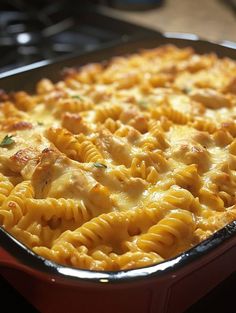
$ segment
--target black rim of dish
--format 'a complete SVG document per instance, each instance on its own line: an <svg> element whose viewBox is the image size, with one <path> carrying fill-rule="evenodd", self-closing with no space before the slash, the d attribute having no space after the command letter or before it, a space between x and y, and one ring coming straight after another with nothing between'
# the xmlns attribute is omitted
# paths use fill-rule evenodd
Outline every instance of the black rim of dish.
<svg viewBox="0 0 236 313"><path fill-rule="evenodd" d="M158 264L141 268L122 271L95 271L79 269L66 266L55 263L53 261L47 260L37 255L31 250L17 240L1 227L0 230L1 246L8 252L16 258L19 262L28 267L43 273L59 276L61 278L73 280L78 280L81 282L112 283L133 282L142 279L160 277L166 274L180 269L212 251L236 235L236 221L233 221L196 246L185 252L173 258Z"/></svg>

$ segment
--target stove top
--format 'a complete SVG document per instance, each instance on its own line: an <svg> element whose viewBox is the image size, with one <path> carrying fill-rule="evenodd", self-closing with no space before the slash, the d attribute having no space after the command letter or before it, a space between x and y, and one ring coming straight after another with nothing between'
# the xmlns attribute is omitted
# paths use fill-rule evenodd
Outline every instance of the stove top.
<svg viewBox="0 0 236 313"><path fill-rule="evenodd" d="M98 7L90 5L88 1L45 1L36 0L32 1L22 0L1 0L0 9L0 73L20 66L47 59L54 59L62 55L71 53L82 52L105 43L121 40L146 34L153 31L109 17L99 12Z"/></svg>

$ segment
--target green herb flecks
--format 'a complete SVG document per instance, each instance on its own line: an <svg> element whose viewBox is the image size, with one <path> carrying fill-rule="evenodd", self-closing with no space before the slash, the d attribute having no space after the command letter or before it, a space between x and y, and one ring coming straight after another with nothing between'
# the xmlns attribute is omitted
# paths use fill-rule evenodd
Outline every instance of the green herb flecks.
<svg viewBox="0 0 236 313"><path fill-rule="evenodd" d="M43 123L38 121L37 124L40 126L45 125Z"/></svg>
<svg viewBox="0 0 236 313"><path fill-rule="evenodd" d="M107 168L107 165L106 165L102 163L97 162L92 164L97 168Z"/></svg>
<svg viewBox="0 0 236 313"><path fill-rule="evenodd" d="M6 135L3 139L1 143L0 142L0 147L6 147L11 145L16 142L12 139L13 135L10 136Z"/></svg>
<svg viewBox="0 0 236 313"><path fill-rule="evenodd" d="M140 108L145 109L146 109L148 105L147 101L143 100L140 100L136 103L138 104Z"/></svg>
<svg viewBox="0 0 236 313"><path fill-rule="evenodd" d="M192 88L188 87L186 87L182 89L183 92L187 94L189 94L192 90Z"/></svg>
<svg viewBox="0 0 236 313"><path fill-rule="evenodd" d="M73 95L72 97L73 99L77 99L81 101L83 101L83 98L79 95Z"/></svg>

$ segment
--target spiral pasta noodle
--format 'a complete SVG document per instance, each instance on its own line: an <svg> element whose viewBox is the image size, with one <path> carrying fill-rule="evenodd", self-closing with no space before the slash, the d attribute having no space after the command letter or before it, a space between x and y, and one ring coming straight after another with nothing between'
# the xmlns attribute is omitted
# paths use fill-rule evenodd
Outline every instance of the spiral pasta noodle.
<svg viewBox="0 0 236 313"><path fill-rule="evenodd" d="M53 113L57 116L65 112L74 113L76 113L91 110L93 107L93 103L84 98L80 97L78 100L75 95L75 97L73 98L67 98L59 100L57 104L56 103L55 113Z"/></svg>
<svg viewBox="0 0 236 313"><path fill-rule="evenodd" d="M29 181L25 181L15 186L17 187L13 188L9 195L3 202L0 211L0 215L3 219L2 223L6 229L10 229L13 226L18 223L22 216L26 214L26 211L25 198L29 198L33 197L34 193L33 189L30 182Z"/></svg>
<svg viewBox="0 0 236 313"><path fill-rule="evenodd" d="M83 162L102 162L103 160L102 156L96 147L92 142L88 141L85 141L81 143L80 148L80 155Z"/></svg>
<svg viewBox="0 0 236 313"><path fill-rule="evenodd" d="M113 120L112 118L108 117L104 122L104 124L103 124L105 128L109 130L111 133L115 133L121 126L121 124L119 120L117 121Z"/></svg>
<svg viewBox="0 0 236 313"><path fill-rule="evenodd" d="M155 109L152 112L152 117L159 119L163 116L167 117L168 119L177 124L187 124L190 119L190 117L185 114L170 107L163 107Z"/></svg>
<svg viewBox="0 0 236 313"><path fill-rule="evenodd" d="M169 214L163 219L158 223L150 228L147 233L143 235L138 238L137 243L138 247L146 252L153 251L157 253L163 257L168 255L169 251L168 251L171 247L175 245L177 241L189 236L193 233L194 229L194 221L191 214L187 211L176 211L178 212L173 212Z"/></svg>
<svg viewBox="0 0 236 313"><path fill-rule="evenodd" d="M194 120L195 121L191 123L192 126L197 129L201 131L205 131L211 134L215 132L217 130L217 126L216 125L213 121L209 121L205 119L200 119L198 118Z"/></svg>
<svg viewBox="0 0 236 313"><path fill-rule="evenodd" d="M99 122L104 122L107 118L118 119L119 116L121 112L121 107L118 105L113 105L112 107L108 105L103 105L105 106L98 106L96 109L96 121Z"/></svg>
<svg viewBox="0 0 236 313"><path fill-rule="evenodd" d="M2 204L6 198L10 193L14 186L13 185L4 175L0 174L0 202L1 206Z"/></svg>
<svg viewBox="0 0 236 313"><path fill-rule="evenodd" d="M50 128L47 130L47 134L46 134L48 138L60 151L64 153L69 157L73 159L78 160L80 159L80 146L79 142L77 142L76 138L68 131L62 128Z"/></svg>
<svg viewBox="0 0 236 313"><path fill-rule="evenodd" d="M86 223L78 229L73 232L69 232L65 235L68 240L66 240L74 245L82 245L88 248L92 248L98 244L103 243L109 240L111 235L113 234L115 235L113 231L115 227L119 233L119 237L122 237L121 230L124 234L122 235L125 236L127 231L126 226L127 222L125 218L125 214L121 214L116 212L114 212L107 214L103 214L97 217ZM55 246L61 243L60 242L65 240L65 238L61 237L55 242Z"/></svg>

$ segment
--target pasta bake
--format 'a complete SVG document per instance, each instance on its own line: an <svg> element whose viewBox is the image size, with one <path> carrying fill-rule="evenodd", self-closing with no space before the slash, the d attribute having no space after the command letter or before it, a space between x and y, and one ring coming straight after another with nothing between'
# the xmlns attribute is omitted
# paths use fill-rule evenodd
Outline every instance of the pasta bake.
<svg viewBox="0 0 236 313"><path fill-rule="evenodd" d="M40 256L61 264L84 269L117 271L149 266L173 257L191 248L236 218L235 194L236 186L236 62L227 58L219 58L213 53L200 55L190 48L180 48L170 45L143 51L127 56L116 57L105 63L90 64L65 71L62 81L54 83L46 78L39 81L34 94L21 91L7 94L0 92L0 225Z"/></svg>

